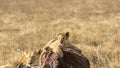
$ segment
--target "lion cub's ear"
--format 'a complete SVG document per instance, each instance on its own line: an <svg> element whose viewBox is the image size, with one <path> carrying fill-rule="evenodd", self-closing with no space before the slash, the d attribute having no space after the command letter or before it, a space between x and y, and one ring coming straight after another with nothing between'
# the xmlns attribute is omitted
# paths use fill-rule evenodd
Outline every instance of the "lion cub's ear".
<svg viewBox="0 0 120 68"><path fill-rule="evenodd" d="M39 54L41 54L42 51L40 49L36 52Z"/></svg>
<svg viewBox="0 0 120 68"><path fill-rule="evenodd" d="M24 56L29 57L30 56L30 52L26 51L23 52Z"/></svg>
<svg viewBox="0 0 120 68"><path fill-rule="evenodd" d="M65 32L65 35L68 40L69 37L69 32Z"/></svg>
<svg viewBox="0 0 120 68"><path fill-rule="evenodd" d="M39 49L38 49L34 51L34 54L36 54L40 55L42 51Z"/></svg>
<svg viewBox="0 0 120 68"><path fill-rule="evenodd" d="M61 32L57 32L56 35L58 39L60 39L60 35L63 34Z"/></svg>

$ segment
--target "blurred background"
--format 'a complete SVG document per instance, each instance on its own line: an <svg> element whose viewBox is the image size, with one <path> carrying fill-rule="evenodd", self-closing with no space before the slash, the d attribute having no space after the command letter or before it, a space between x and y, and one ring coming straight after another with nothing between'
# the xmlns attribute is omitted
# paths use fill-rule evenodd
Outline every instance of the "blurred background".
<svg viewBox="0 0 120 68"><path fill-rule="evenodd" d="M19 57L23 55L23 51L33 51L39 49L41 49L50 39L55 38L56 38L56 32L62 32L69 31L70 33L70 39L71 43L81 49L83 54L89 59L91 66L91 68L120 68L120 0L0 0L0 65L11 63L18 59Z"/></svg>

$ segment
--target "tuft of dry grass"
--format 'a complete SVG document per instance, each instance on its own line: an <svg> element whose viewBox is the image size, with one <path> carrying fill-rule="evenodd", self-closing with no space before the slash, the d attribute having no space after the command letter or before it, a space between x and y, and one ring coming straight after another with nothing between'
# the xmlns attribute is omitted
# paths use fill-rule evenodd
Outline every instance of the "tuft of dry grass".
<svg viewBox="0 0 120 68"><path fill-rule="evenodd" d="M90 60L91 68L120 68L120 29L120 5L120 1L118 0L100 0L98 1L94 0L88 1L90 0L19 0L21 1L15 0L0 0L0 62L1 60L0 65L8 63L11 63L18 59L22 54L23 51L30 51L40 49L51 39L56 37L56 32L70 31L70 39L71 43L72 43L80 49L81 49L84 55Z"/></svg>

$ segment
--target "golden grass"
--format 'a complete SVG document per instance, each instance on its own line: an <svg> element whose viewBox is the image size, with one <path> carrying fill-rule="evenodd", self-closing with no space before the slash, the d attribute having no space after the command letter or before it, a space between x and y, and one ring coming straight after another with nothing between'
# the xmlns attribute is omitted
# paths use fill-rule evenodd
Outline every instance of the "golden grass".
<svg viewBox="0 0 120 68"><path fill-rule="evenodd" d="M41 49L50 39L55 37L55 33L61 31L69 31L70 33L70 39L71 43L72 43L82 50L83 54L90 60L91 68L120 68L120 22L120 7L119 0L102 0L98 1L94 0L89 1L89 0L61 0L33 0L19 0L21 1L14 0L8 1L10 0L1 0L0 3L0 65L15 61L15 60L21 56L23 51L29 51L39 49L37 48Z"/></svg>

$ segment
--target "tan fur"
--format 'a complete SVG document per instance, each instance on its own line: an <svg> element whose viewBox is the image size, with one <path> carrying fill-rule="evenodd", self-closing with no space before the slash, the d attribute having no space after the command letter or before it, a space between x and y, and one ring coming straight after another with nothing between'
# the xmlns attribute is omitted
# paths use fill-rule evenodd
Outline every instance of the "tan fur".
<svg viewBox="0 0 120 68"><path fill-rule="evenodd" d="M49 54L49 49L50 51L49 45L55 41L53 38L52 40L51 40L43 47L42 52L39 59L39 60L41 64L43 56L47 57L46 56L48 52Z"/></svg>
<svg viewBox="0 0 120 68"><path fill-rule="evenodd" d="M50 46L49 46L52 50L54 52L58 54L61 59L63 57L63 53L61 49L61 44L59 40L56 40L53 44L52 42Z"/></svg>
<svg viewBox="0 0 120 68"><path fill-rule="evenodd" d="M59 57L62 58L63 57L63 53L61 48L64 48L71 47L76 49L76 47L72 45L69 41L69 32L60 32L56 34L57 38L57 40L53 40L55 39L49 41L45 47L43 48L40 58L40 63L42 63L42 57L45 55L46 58L46 54L50 52L48 51L54 51L52 52L58 53Z"/></svg>
<svg viewBox="0 0 120 68"><path fill-rule="evenodd" d="M37 50L39 51L34 51L32 56L31 57L30 62L29 60L30 65L34 66L38 66L39 64L39 59L41 52L41 50Z"/></svg>
<svg viewBox="0 0 120 68"><path fill-rule="evenodd" d="M82 51L70 43L69 38L69 34L70 36L69 32L59 32L58 34L57 32L57 37L59 41L61 41L62 46L60 47L63 48L70 48L68 47L73 48L81 52Z"/></svg>
<svg viewBox="0 0 120 68"><path fill-rule="evenodd" d="M62 58L63 57L63 53L61 49L61 45L63 48L64 45L67 45L69 36L69 32L63 33L60 32L56 34L57 38L57 40L53 39L48 42L47 45L45 45L42 51L40 58L40 63L42 63L42 59L45 54L45 58L47 54L48 53L50 52L48 51L54 51L52 52L58 53L59 57ZM63 46L62 46L62 45L63 45Z"/></svg>
<svg viewBox="0 0 120 68"><path fill-rule="evenodd" d="M16 62L16 63L4 65L2 66L0 66L0 68L17 68L20 63Z"/></svg>
<svg viewBox="0 0 120 68"><path fill-rule="evenodd" d="M0 67L1 68L17 68L19 64L23 63L22 64L22 66L26 66L30 63L28 63L29 59L28 56L31 54L27 52L22 53L25 55L22 57L20 57L22 58L10 64L5 65L1 66Z"/></svg>
<svg viewBox="0 0 120 68"><path fill-rule="evenodd" d="M68 46L69 43L70 45L69 38L69 32L60 32L56 34L57 38L61 43L62 44L66 46Z"/></svg>
<svg viewBox="0 0 120 68"><path fill-rule="evenodd" d="M30 65L28 64L30 63L34 65L37 64L35 63L39 58L40 54L40 50L39 52L26 52L22 53L25 55L22 57L20 57L22 58L13 63L1 66L0 67L1 68L17 68L18 66L18 65L22 64L22 67L20 68L25 68ZM37 62L38 65L40 63L38 62ZM33 58L33 56L34 56L34 57Z"/></svg>
<svg viewBox="0 0 120 68"><path fill-rule="evenodd" d="M58 54L61 59L63 57L63 53L61 49L61 44L59 40L55 40L53 39L49 41L45 47L44 45L44 47L41 54L40 59L40 63L42 63L42 59L45 54L45 58L47 54L51 51Z"/></svg>

